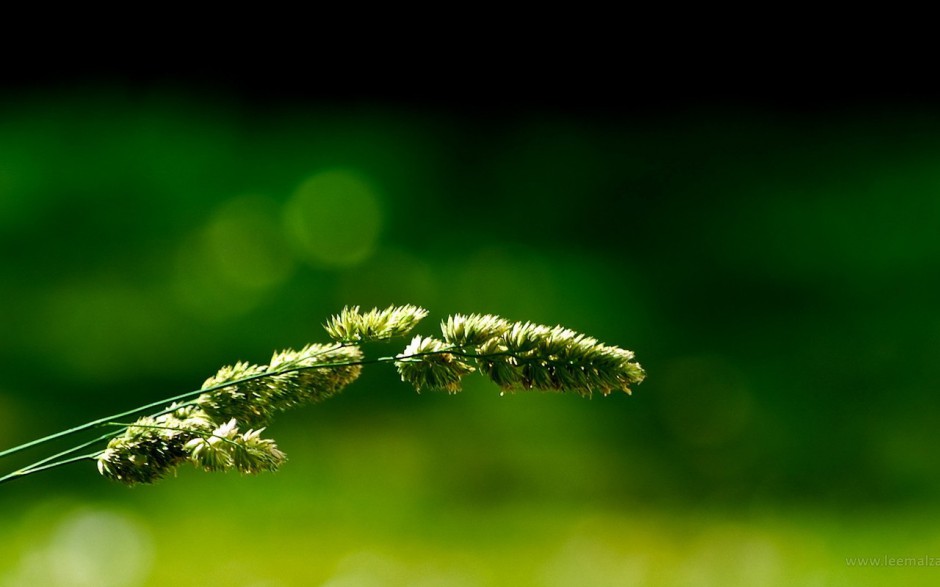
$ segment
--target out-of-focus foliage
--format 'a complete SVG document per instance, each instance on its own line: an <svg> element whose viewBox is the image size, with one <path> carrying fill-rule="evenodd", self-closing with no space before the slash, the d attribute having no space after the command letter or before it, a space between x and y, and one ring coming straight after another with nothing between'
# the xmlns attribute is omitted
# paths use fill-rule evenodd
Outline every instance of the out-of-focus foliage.
<svg viewBox="0 0 940 587"><path fill-rule="evenodd" d="M188 546L156 517L175 510L213 537L260 536L273 566L219 547L203 586L238 576L246 584L365 584L370 572L391 584L483 585L498 584L608 584L603 577L651 578L649 584L682 584L684 576L721 577L721 584L789 584L806 576L865 584L868 576L847 570L844 556L938 553L936 532L902 520L886 523L877 512L933 504L940 484L940 463L931 456L939 418L940 262L940 121L930 112L812 116L711 112L653 118L518 114L482 124L469 118L385 107L259 109L195 94L156 91L130 98L116 90L0 95L0 445L6 447L112 411L197 388L210 370L237 360L264 361L269 350L325 341L322 318L346 305L417 304L444 315L478 313L566 326L634 351L650 377L630 397L500 396L492 384L467 380L463 395L413 394L392 369L372 368L340 397L274 421L291 461L274 476L204 480L195 475L130 493L81 466L3 487L0 508L19 522L3 526L0 579L10 583L37 571L12 558L29 551L94 570L95 558L79 554L96 539L123 544L128 569L111 569L117 585L169 582L166 559L184 560ZM747 513L791 508L802 514L768 521ZM723 562L742 558L756 562L734 577ZM321 553L306 572L300 551ZM906 585L927 576L907 568ZM837 522L811 515L828 507Z"/></svg>

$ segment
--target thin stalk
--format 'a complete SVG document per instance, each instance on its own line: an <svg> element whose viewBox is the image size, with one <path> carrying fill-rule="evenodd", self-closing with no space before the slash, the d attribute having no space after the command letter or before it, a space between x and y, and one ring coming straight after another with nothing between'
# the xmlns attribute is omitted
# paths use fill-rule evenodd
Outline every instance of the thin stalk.
<svg viewBox="0 0 940 587"><path fill-rule="evenodd" d="M94 453L90 453L37 467L26 470L19 470L0 478L0 484L4 483L42 471L57 468L65 465L84 460L92 460L102 453L99 451Z"/></svg>
<svg viewBox="0 0 940 587"><path fill-rule="evenodd" d="M120 425L126 428L126 424L117 424L114 420L135 414L170 403L195 397L210 392L263 378L307 370L385 363L438 354L452 354L460 357L477 359L502 355L513 354L507 352L482 355L464 352L455 348L405 355L386 356L370 359L332 363L325 363L264 372L243 378L222 383L202 389L192 391L149 403L130 410L100 418L11 448L0 452L0 458L64 437L97 427ZM0 478L0 483L7 479L28 474L49 468L43 465L57 458L120 434L121 430L78 445L55 455L48 457L4 477ZM188 401L184 404L165 408L153 415L159 415L170 412L193 403ZM332 351L347 345L338 345L327 350Z"/></svg>
<svg viewBox="0 0 940 587"><path fill-rule="evenodd" d="M5 476L0 479L0 483L13 478L24 476L45 469L44 465L59 458L73 453L82 449L117 436L124 432L122 430L118 430L103 435L97 438L87 441L55 454L35 462Z"/></svg>
<svg viewBox="0 0 940 587"><path fill-rule="evenodd" d="M191 432L193 431L177 427L156 425L150 425L131 423L126 423L110 422L105 425L117 426L122 427L121 433L131 427L151 429L176 431L179 432ZM241 445L229 439L211 432L207 434L196 434L193 436L206 440L209 438L217 438L223 442L237 447L241 447Z"/></svg>
<svg viewBox="0 0 940 587"><path fill-rule="evenodd" d="M110 421L134 414L180 400L191 398L205 393L269 376L273 376L291 372L314 368L341 366L346 364L324 364L315 366L294 368L277 371L261 373L238 380L223 383L203 389L192 391L168 398L152 402L127 411L111 415L82 424L5 450L0 452L0 459L26 449L99 426L105 425ZM341 348L345 345L337 345L337 347L322 351L323 353ZM347 363L352 365L357 363Z"/></svg>
<svg viewBox="0 0 940 587"><path fill-rule="evenodd" d="M231 385L237 384L237 382L233 382L214 388L190 392L144 405L137 408L88 422L78 426L31 441L0 452L0 459L26 449L99 426L107 424L109 421L131 415L172 402L194 396L204 392ZM255 376L244 380L255 379Z"/></svg>

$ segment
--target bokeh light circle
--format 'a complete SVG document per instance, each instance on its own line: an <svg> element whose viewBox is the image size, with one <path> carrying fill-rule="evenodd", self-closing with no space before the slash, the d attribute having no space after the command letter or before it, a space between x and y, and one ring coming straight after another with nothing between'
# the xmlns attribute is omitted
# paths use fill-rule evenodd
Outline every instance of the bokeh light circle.
<svg viewBox="0 0 940 587"><path fill-rule="evenodd" d="M377 196L371 186L353 170L330 170L316 174L302 183L284 207L284 222L286 231L300 254L315 265L331 267L346 267L355 265L367 259L373 252L382 225L382 215Z"/></svg>
<svg viewBox="0 0 940 587"><path fill-rule="evenodd" d="M248 196L230 200L218 209L205 230L205 245L217 271L227 282L246 289L265 290L278 286L289 278L293 267L293 262L282 239L277 221L276 208L265 198Z"/></svg>

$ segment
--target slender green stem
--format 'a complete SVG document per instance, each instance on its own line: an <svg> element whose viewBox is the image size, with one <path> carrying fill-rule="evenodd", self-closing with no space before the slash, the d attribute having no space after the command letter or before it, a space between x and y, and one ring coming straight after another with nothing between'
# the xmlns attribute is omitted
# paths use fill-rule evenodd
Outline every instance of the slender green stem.
<svg viewBox="0 0 940 587"><path fill-rule="evenodd" d="M78 426L25 443L0 452L0 458L2 458L21 451L53 440L67 436L106 424L110 421L119 418L132 415L156 407L165 405L166 403L188 398L206 391L210 391L215 388L190 392L169 398L146 404L137 408L88 422ZM235 384L234 382L218 387L223 387ZM257 377L245 378L246 381Z"/></svg>
<svg viewBox="0 0 940 587"><path fill-rule="evenodd" d="M48 468L43 466L61 457L65 456L103 441L108 440L123 433L124 429L116 431L110 432L94 439L87 441L55 454L30 464L0 479L0 483L10 479L20 477Z"/></svg>
<svg viewBox="0 0 940 587"><path fill-rule="evenodd" d="M122 427L121 433L131 427L151 429L176 431L181 432L192 432L192 430L170 426L152 425L133 423L128 423L110 422L105 424L105 425ZM212 437L217 438L226 443L228 443L234 446L241 447L241 445L229 439L211 432L207 434L196 434L195 436L204 440Z"/></svg>
<svg viewBox="0 0 940 587"><path fill-rule="evenodd" d="M83 460L92 460L101 454L101 450L96 452L87 454L60 461L54 462L40 466L16 471L0 478L0 484L4 483L36 473L44 470L48 470Z"/></svg>
<svg viewBox="0 0 940 587"><path fill-rule="evenodd" d="M217 390L268 377L306 370L386 363L439 354L452 354L463 357L476 359L511 354L506 352L483 355L468 353L454 347L448 349L405 355L387 356L369 359L331 363L325 363L263 372L243 378L188 392L146 404L133 409L94 420L75 427L22 444L0 452L0 459L29 448L97 427L108 426L121 426L123 429L80 444L50 457L38 461L4 477L0 478L0 482L50 468L47 464L58 458L118 435L133 424L117 423L116 419L136 414L160 406L165 407L153 416L161 415L192 404L194 400L178 405L167 405ZM351 345L339 344L321 352L323 353ZM70 459L61 463L71 462L82 459Z"/></svg>
<svg viewBox="0 0 940 587"><path fill-rule="evenodd" d="M69 429L40 438L5 450L0 452L0 459L29 448L36 446L89 429L106 424L110 421L139 413L149 409L157 407L180 400L191 398L205 393L269 376L273 376L296 371L315 368L338 366L343 364L324 364L315 366L301 367L261 373L238 380L223 383L203 389L192 391L146 404L134 409L100 418ZM323 350L320 354L341 348L346 345L339 344L334 347Z"/></svg>

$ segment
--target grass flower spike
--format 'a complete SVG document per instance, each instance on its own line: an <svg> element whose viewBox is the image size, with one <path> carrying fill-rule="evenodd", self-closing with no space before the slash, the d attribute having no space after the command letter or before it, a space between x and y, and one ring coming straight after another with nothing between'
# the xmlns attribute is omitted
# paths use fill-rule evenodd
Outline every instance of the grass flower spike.
<svg viewBox="0 0 940 587"><path fill-rule="evenodd" d="M364 364L393 363L402 379L419 391L427 389L460 392L462 378L479 370L504 391L537 390L571 391L584 396L622 391L627 393L646 376L631 351L600 343L595 339L560 326L549 327L528 322L512 322L494 315L452 315L441 323L441 338L416 335L399 355L365 359L360 344L407 336L427 314L425 309L406 304L362 312L358 306L346 307L323 325L333 343L308 345L299 350L276 351L267 366L240 362L224 367L206 380L200 389L87 423L1 452L0 458L68 436L105 428L108 432L1 477L1 483L74 462L94 459L101 475L130 485L155 482L186 462L206 471L237 471L250 474L277 470L286 458L272 439L261 436L278 412L330 398L356 380ZM106 446L88 454L75 454L101 442ZM130 423L119 420L157 408Z"/></svg>
<svg viewBox="0 0 940 587"><path fill-rule="evenodd" d="M600 343L595 339L560 326L551 327L525 322L510 322L494 315L453 315L440 324L444 341L417 336L399 358L398 367L403 380L411 383L418 389L424 387L454 392L459 390L459 380L464 375L478 369L489 377L505 391L531 390L572 391L588 397L595 391L607 395L614 391L632 392L630 386L641 382L646 375L630 351Z"/></svg>
<svg viewBox="0 0 940 587"><path fill-rule="evenodd" d="M410 305L403 306L391 306L383 310L375 308L364 314L360 312L358 306L344 308L341 313L332 317L324 327L332 338L337 341L349 343L383 340L404 335L411 331L428 313L425 309Z"/></svg>
<svg viewBox="0 0 940 587"><path fill-rule="evenodd" d="M396 365L402 380L412 384L418 392L423 388L443 390L453 393L459 391L461 378L476 369L453 353L454 347L431 337L423 337L419 335L415 337L402 353L397 356Z"/></svg>

